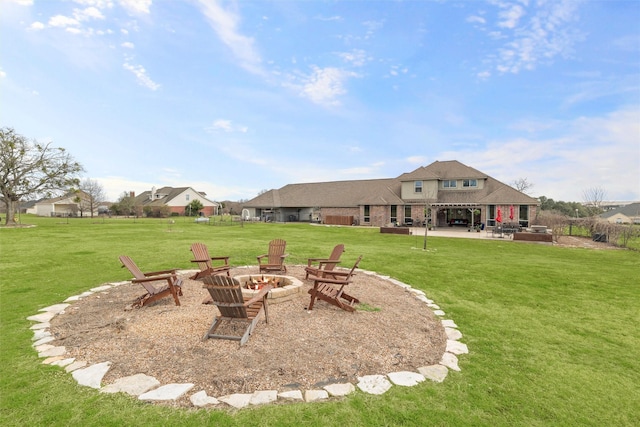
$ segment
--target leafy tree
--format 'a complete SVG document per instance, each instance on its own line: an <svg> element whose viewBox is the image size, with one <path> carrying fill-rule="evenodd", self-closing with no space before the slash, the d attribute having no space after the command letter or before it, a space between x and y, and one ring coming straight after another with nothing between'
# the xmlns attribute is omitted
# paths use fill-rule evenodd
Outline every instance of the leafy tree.
<svg viewBox="0 0 640 427"><path fill-rule="evenodd" d="M42 144L29 140L23 136L16 133L14 129L6 127L0 129L0 189L7 208L6 225L15 224L15 212L20 201L63 190L78 185L79 181L76 175L83 171L83 167L69 154L62 148L51 147L51 143Z"/></svg>
<svg viewBox="0 0 640 427"><path fill-rule="evenodd" d="M188 216L198 216L199 212L203 209L204 205L200 202L202 201L195 199L197 200L194 200L186 206L185 211L185 215Z"/></svg>

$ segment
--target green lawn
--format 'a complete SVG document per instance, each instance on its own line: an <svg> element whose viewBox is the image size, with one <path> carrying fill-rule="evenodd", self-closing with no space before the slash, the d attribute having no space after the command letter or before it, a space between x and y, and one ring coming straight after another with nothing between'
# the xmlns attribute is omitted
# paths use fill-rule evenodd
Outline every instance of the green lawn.
<svg viewBox="0 0 640 427"><path fill-rule="evenodd" d="M5 426L132 425L328 426L521 425L638 425L640 414L640 252L624 250L599 251L502 241L429 237L427 251L422 251L422 237L380 234L377 228L330 227L293 224L204 225L179 217L172 223L166 220L59 219L22 216L22 222L37 224L36 228L0 229L0 316L2 332L0 340L0 423ZM26 317L104 282L129 279L116 258L121 254L130 255L145 271L172 267L191 268L189 245L197 240L207 244L212 255L229 255L233 265L256 264L256 255L266 252L269 239L282 238L288 241L289 263L305 263L307 257L326 256L336 243L345 243L344 264L348 265L363 253L362 268L389 275L426 292L457 323L470 354L458 356L462 372L451 372L443 383L426 382L411 388L395 387L380 397L357 392L342 400L309 404L271 405L237 411L214 410L181 410L141 403L127 396L101 394L96 390L79 386L63 369L43 365L31 345L32 331Z"/></svg>

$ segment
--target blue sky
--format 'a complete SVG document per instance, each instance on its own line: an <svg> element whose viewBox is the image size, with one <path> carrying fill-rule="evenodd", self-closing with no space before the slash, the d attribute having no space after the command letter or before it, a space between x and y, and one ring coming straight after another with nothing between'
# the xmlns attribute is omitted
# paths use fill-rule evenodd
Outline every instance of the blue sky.
<svg viewBox="0 0 640 427"><path fill-rule="evenodd" d="M28 138L66 148L86 169L84 177L99 181L113 202L124 192L149 190L153 186L192 186L214 200L251 199L264 190L295 183L395 177L437 160L458 160L508 184L525 177L533 186L529 194L567 201L584 201L587 189L602 188L607 200L640 200L640 1L489 0L485 1L353 1L75 0L0 0L0 126L9 126Z"/></svg>

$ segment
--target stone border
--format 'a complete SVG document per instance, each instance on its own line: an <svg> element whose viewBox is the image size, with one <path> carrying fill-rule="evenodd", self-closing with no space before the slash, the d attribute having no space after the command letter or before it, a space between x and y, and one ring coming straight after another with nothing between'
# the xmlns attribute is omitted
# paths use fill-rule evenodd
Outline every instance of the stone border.
<svg viewBox="0 0 640 427"><path fill-rule="evenodd" d="M468 353L467 345L459 341L462 335L453 320L441 319L447 338L446 350L438 364L417 368L418 372L404 371L358 377L358 383L334 383L315 390L296 390L280 392L276 390L264 390L246 394L234 394L218 397L208 396L203 389L189 396L191 403L198 408L224 404L237 409L249 406L276 402L276 400L313 402L334 397L340 397L355 392L356 388L366 393L377 395L383 394L393 386L414 386L428 379L435 382L443 382L449 370L460 371L457 355ZM66 350L65 346L54 346L49 343L55 340L49 330L51 319L65 310L72 303L92 294L131 282L125 281L109 283L68 298L62 303L39 309L40 313L26 318L36 323L30 327L34 332L32 345L40 358L44 358L43 364L63 367L81 385L91 387L105 393L124 392L136 397L140 400L153 402L174 401L187 394L195 385L191 383L161 385L155 378L142 373L117 379L113 383L103 386L102 379L109 369L112 362L107 361L89 366L86 361L78 361L73 358L65 358ZM421 291L388 276L381 276L374 272L357 269L359 273L376 276L403 288L425 304L437 316L444 318L445 312ZM180 270L178 274L192 274L197 270Z"/></svg>

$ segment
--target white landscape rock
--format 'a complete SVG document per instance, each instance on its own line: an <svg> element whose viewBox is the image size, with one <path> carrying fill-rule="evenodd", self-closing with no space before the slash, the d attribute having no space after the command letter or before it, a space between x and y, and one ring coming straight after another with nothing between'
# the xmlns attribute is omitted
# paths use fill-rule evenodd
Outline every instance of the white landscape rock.
<svg viewBox="0 0 640 427"><path fill-rule="evenodd" d="M392 386L391 382L383 375L367 375L369 376L358 377L359 381L357 385L359 389L365 392L370 394L379 395L383 394L391 388Z"/></svg>
<svg viewBox="0 0 640 427"><path fill-rule="evenodd" d="M450 369L457 371L461 370L458 365L458 361L457 356L451 353L447 352L445 352L442 357L441 361L439 363L444 366L445 366Z"/></svg>
<svg viewBox="0 0 640 427"><path fill-rule="evenodd" d="M221 401L235 408L240 409L248 406L250 402L253 395L251 394L237 394L233 394L217 398Z"/></svg>
<svg viewBox="0 0 640 427"><path fill-rule="evenodd" d="M311 402L324 399L326 399L330 396L326 390L306 390L304 394L304 400L307 402Z"/></svg>
<svg viewBox="0 0 640 427"><path fill-rule="evenodd" d="M422 382L426 379L423 375L415 372L405 371L401 371L397 372L394 372L387 375L391 382L396 385L403 386L414 386Z"/></svg>
<svg viewBox="0 0 640 427"><path fill-rule="evenodd" d="M418 371L426 378L435 382L443 382L447 375L449 370L446 366L440 365L429 365L431 366L419 367Z"/></svg>
<svg viewBox="0 0 640 427"><path fill-rule="evenodd" d="M254 392L250 400L250 404L255 405L271 403L277 400L277 396L278 394L277 390L266 390L264 391L258 391Z"/></svg>
<svg viewBox="0 0 640 427"><path fill-rule="evenodd" d="M462 354L466 354L468 353L468 349L467 345L458 341L447 340L446 350L444 351L449 352L457 355Z"/></svg>
<svg viewBox="0 0 640 427"><path fill-rule="evenodd" d="M106 393L124 392L133 396L138 396L159 386L160 382L156 378L141 373L130 376L121 378L102 388L100 391Z"/></svg>
<svg viewBox="0 0 640 427"><path fill-rule="evenodd" d="M90 289L91 292L100 292L105 291L112 288L112 286L110 285L105 285L101 286L93 288Z"/></svg>
<svg viewBox="0 0 640 427"><path fill-rule="evenodd" d="M323 389L327 391L330 396L345 396L355 391L355 386L351 383L334 383L336 384L331 384L323 387Z"/></svg>
<svg viewBox="0 0 640 427"><path fill-rule="evenodd" d="M434 310L434 314L438 316L444 316L445 314L446 313L442 310Z"/></svg>
<svg viewBox="0 0 640 427"><path fill-rule="evenodd" d="M34 348L50 342L55 341L56 338L52 336L48 336L41 338L32 344Z"/></svg>
<svg viewBox="0 0 640 427"><path fill-rule="evenodd" d="M197 407L203 407L212 405L216 405L220 403L216 398L207 395L206 391L202 390L190 396L190 400L193 405Z"/></svg>
<svg viewBox="0 0 640 427"><path fill-rule="evenodd" d="M97 389L101 388L101 383L102 379L109 369L112 362L102 362L85 368L76 370L72 372L73 378L81 385L86 386Z"/></svg>
<svg viewBox="0 0 640 427"><path fill-rule="evenodd" d="M27 320L38 322L48 322L58 314L55 312L50 312L46 311L41 313L27 317Z"/></svg>
<svg viewBox="0 0 640 427"><path fill-rule="evenodd" d="M32 338L33 341L37 341L43 338L50 337L52 336L51 332L46 329L39 329L34 332L34 336Z"/></svg>
<svg viewBox="0 0 640 427"><path fill-rule="evenodd" d="M48 357L61 356L66 353L66 348L63 346L52 346L48 344L37 346L36 349L38 352L38 356L42 358ZM47 347L47 348L42 350L43 347Z"/></svg>
<svg viewBox="0 0 640 427"><path fill-rule="evenodd" d="M38 311L43 312L49 312L53 313L58 314L65 310L70 304L66 304L62 303L61 304L57 304L43 308Z"/></svg>
<svg viewBox="0 0 640 427"><path fill-rule="evenodd" d="M290 390L288 391L280 392L278 395L279 398L287 400L303 400L303 396L301 391L299 390Z"/></svg>
<svg viewBox="0 0 640 427"><path fill-rule="evenodd" d="M175 383L173 384L168 384L142 394L137 398L145 401L158 401L175 400L179 398L186 393L195 385L191 383Z"/></svg>
<svg viewBox="0 0 640 427"><path fill-rule="evenodd" d="M447 336L448 340L456 341L462 338L462 334L458 329L447 327L445 327L445 332Z"/></svg>
<svg viewBox="0 0 640 427"><path fill-rule="evenodd" d="M82 368L87 365L87 362L85 361L75 361L69 365L65 367L66 372L71 372L76 370Z"/></svg>
<svg viewBox="0 0 640 427"><path fill-rule="evenodd" d="M445 319L441 321L442 325L446 328L446 327L453 328L457 328L457 326L453 320L447 319Z"/></svg>
<svg viewBox="0 0 640 427"><path fill-rule="evenodd" d="M41 323L36 323L31 326L30 329L35 331L36 330L41 330L50 328L50 326L51 326L49 322L39 322Z"/></svg>
<svg viewBox="0 0 640 427"><path fill-rule="evenodd" d="M54 366L58 366L63 367L67 366L71 364L75 361L75 358L62 358L64 359L57 360L52 362L51 365Z"/></svg>

